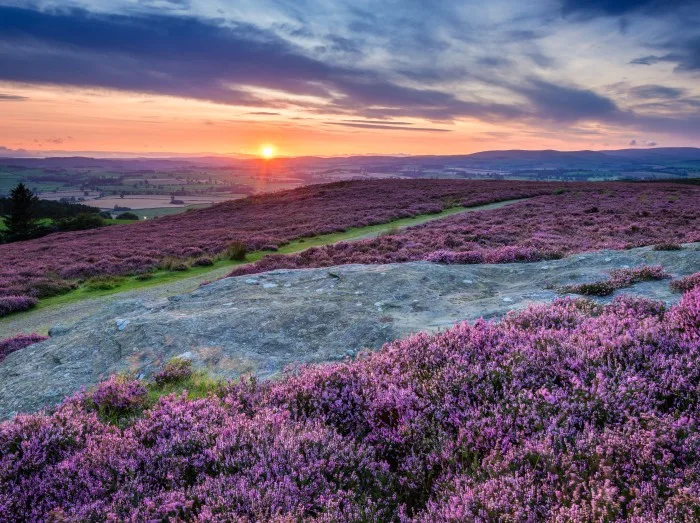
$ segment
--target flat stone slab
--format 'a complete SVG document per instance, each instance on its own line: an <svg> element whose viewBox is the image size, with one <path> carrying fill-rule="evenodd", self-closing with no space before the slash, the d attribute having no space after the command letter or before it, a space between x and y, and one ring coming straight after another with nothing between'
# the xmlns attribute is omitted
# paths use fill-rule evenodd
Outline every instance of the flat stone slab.
<svg viewBox="0 0 700 523"><path fill-rule="evenodd" d="M172 356L184 356L216 376L234 378L248 372L266 379L277 375L288 365L342 360L365 348L376 349L386 342L417 332L443 329L459 321L499 317L511 310L554 299L563 285L603 279L611 269L658 263L677 278L700 271L700 243L686 245L683 250L655 252L649 248L583 253L560 260L532 263L489 265L441 265L425 262L382 265L350 265L328 268L277 271L220 280L190 293L154 301L132 299L110 303L72 325L58 325L51 329L51 339L11 354L0 365L0 420L57 403L67 395L94 384L116 372L130 372L145 378ZM673 303L681 296L670 292L668 280L638 284L615 294L628 293Z"/></svg>

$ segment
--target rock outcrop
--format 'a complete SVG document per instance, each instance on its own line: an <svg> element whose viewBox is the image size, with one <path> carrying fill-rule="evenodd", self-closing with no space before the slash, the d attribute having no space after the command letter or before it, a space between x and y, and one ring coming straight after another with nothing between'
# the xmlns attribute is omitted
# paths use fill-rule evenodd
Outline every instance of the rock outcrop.
<svg viewBox="0 0 700 523"><path fill-rule="evenodd" d="M647 248L578 254L562 260L523 264L483 265L441 265L424 262L364 266L358 265L290 271L280 271L220 280L190 293L152 302L129 300L112 303L73 325L58 325L50 330L51 339L9 355L0 365L0 419L57 403L67 395L94 384L116 372L131 372L145 378L172 356L183 356L215 375L231 378L250 372L262 377L276 376L289 364L331 361L351 357L364 348L376 349L386 342L416 331L441 329L461 320L498 317L515 308L554 299L563 285L603 279L610 269L643 264L660 264L674 276L683 276L700 270L700 244L690 244L680 251L657 252ZM639 284L620 291L672 302L680 297L670 292L667 280Z"/></svg>

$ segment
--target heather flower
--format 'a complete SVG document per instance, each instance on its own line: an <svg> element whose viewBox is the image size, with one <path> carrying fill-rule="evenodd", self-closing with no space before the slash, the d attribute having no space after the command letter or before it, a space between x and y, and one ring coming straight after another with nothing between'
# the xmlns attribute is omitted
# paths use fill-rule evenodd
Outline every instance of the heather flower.
<svg viewBox="0 0 700 523"><path fill-rule="evenodd" d="M182 381L192 376L193 373L192 362L189 360L181 358L173 358L164 365L162 369L153 374L153 380L159 385L163 385L169 383L174 383Z"/></svg>
<svg viewBox="0 0 700 523"><path fill-rule="evenodd" d="M691 290L696 287L700 286L700 272L698 272L683 278L676 280L672 281L670 284L671 289L676 292L686 292Z"/></svg>
<svg viewBox="0 0 700 523"><path fill-rule="evenodd" d="M48 339L46 336L41 335L34 333L29 334L20 334L0 341L0 362L8 355L13 352L20 350L28 346Z"/></svg>
<svg viewBox="0 0 700 523"><path fill-rule="evenodd" d="M9 296L0 296L0 317L8 315L15 312L19 312L28 310L36 306L38 302L37 299L29 296L7 295Z"/></svg>
<svg viewBox="0 0 700 523"><path fill-rule="evenodd" d="M185 394L164 396L148 409L141 403L145 390L133 379L112 377L91 393L69 399L52 412L18 416L0 425L0 519L11 521L138 521L153 520L315 522L346 521L458 522L467 521L695 521L700 503L700 433L697 386L700 381L700 288L696 287L668 310L662 303L623 295L606 305L569 297L510 313L501 321L462 322L438 334L419 333L348 361L290 369L280 380L266 381L245 378L204 399L188 400ZM95 406L98 402L138 411L115 427Z"/></svg>
<svg viewBox="0 0 700 523"><path fill-rule="evenodd" d="M89 400L100 410L109 413L129 413L144 407L147 395L147 391L143 384L139 381L122 375L113 375L106 381L99 384L92 393L88 395Z"/></svg>

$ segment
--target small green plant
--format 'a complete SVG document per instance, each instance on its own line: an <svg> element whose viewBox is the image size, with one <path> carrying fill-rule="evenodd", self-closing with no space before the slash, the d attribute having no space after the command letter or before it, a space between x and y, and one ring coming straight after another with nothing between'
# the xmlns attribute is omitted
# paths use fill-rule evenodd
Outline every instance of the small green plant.
<svg viewBox="0 0 700 523"><path fill-rule="evenodd" d="M190 268L189 264L185 260L172 256L165 256L160 262L158 266L160 269L174 272L179 271L185 271Z"/></svg>
<svg viewBox="0 0 700 523"><path fill-rule="evenodd" d="M613 284L607 281L598 281L595 282L569 286L565 288L565 292L566 292L589 296L597 296L602 297L611 295L615 290Z"/></svg>
<svg viewBox="0 0 700 523"><path fill-rule="evenodd" d="M247 247L245 243L238 241L234 241L228 245L224 253L224 257L229 260L236 261L244 261L246 257L247 253Z"/></svg>
<svg viewBox="0 0 700 523"><path fill-rule="evenodd" d="M120 286L123 282L124 278L116 276L97 276L92 278L91 278L85 282L85 286L87 290L94 291L111 290Z"/></svg>
<svg viewBox="0 0 700 523"><path fill-rule="evenodd" d="M153 278L153 274L149 272L145 272L147 273L142 273L137 275L135 278L138 281L147 281L152 279Z"/></svg>

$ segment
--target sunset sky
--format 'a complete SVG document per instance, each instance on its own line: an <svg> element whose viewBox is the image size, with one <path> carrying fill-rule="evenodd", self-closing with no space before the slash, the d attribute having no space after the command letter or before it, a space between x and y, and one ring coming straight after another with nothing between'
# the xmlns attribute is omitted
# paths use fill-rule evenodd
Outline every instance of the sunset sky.
<svg viewBox="0 0 700 523"><path fill-rule="evenodd" d="M700 0L631 1L561 0L526 2L519 0L462 1L204 0L0 0L0 155L68 152L257 154L266 143L282 155L393 154L459 154L491 149L590 149L700 145Z"/></svg>

